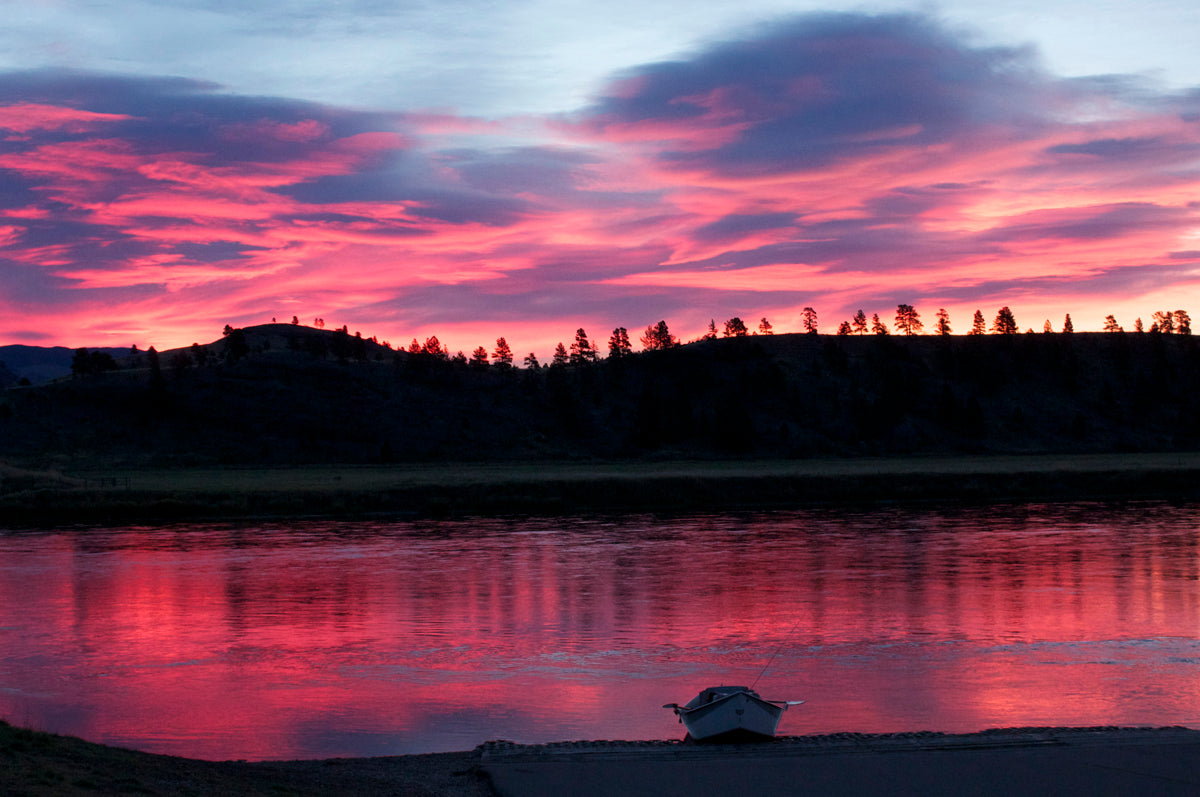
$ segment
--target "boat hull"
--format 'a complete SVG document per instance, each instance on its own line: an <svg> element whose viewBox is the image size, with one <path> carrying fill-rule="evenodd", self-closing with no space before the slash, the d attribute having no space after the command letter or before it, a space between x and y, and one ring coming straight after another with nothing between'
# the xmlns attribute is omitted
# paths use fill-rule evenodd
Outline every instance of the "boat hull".
<svg viewBox="0 0 1200 797"><path fill-rule="evenodd" d="M746 690L720 694L710 701L697 705L678 707L676 711L691 737L697 741L723 741L739 739L758 739L774 737L784 707L762 699L752 692Z"/></svg>

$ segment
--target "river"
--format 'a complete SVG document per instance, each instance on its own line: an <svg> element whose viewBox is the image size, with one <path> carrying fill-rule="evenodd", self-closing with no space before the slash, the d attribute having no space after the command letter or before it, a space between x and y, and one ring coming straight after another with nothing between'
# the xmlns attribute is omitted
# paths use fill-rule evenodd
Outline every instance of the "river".
<svg viewBox="0 0 1200 797"><path fill-rule="evenodd" d="M148 751L208 759L275 759L386 755L470 749L485 740L664 739L683 737L683 729L662 703L685 702L707 684L751 684L766 698L807 700L784 715L782 734L937 730L959 732L1014 726L1200 725L1200 505L1075 503L657 516L479 519L396 522L298 521L0 531L0 717L15 724Z"/></svg>

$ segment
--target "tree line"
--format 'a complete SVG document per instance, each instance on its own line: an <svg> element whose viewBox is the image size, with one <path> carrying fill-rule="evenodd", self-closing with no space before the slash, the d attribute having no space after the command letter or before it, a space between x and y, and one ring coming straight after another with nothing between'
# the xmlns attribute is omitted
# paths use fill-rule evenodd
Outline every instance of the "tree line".
<svg viewBox="0 0 1200 797"><path fill-rule="evenodd" d="M908 336L924 334L925 326L917 309L910 304L898 304L891 328L876 312L869 320L860 308L852 319L840 322L836 334L840 336L872 334L879 335L899 334ZM414 338L406 351L412 354L429 355L479 366L495 365L503 368L514 367L514 355L505 337L498 338L491 353L483 346L477 347L469 358L461 352L452 356L434 335L421 344ZM557 343L549 366L585 365L601 359L600 342L591 340L584 328L577 328L572 344ZM1191 335L1190 313L1181 309L1172 311L1155 311L1148 329L1140 317L1135 320L1134 333ZM740 317L731 317L720 327L711 319L705 332L690 343L721 338L774 334L773 325L764 316L753 332ZM1017 335L1020 330L1013 311L1007 306L1002 306L989 325L981 310L976 309L967 336L988 334ZM665 319L648 326L639 338L643 351L659 351L681 345L681 341L671 333ZM633 354L630 332L624 327L616 327L607 340L607 359L618 359ZM931 334L944 337L954 333L949 314L944 308L938 308ZM818 335L818 314L812 307L804 307L801 314L801 323L805 334ZM1110 333L1125 332L1112 314L1105 317L1103 331ZM534 369L542 367L535 353L531 352L523 360L524 367ZM1074 324L1068 312L1061 326L1061 333L1074 333ZM1042 333L1055 332L1048 318L1043 325ZM1032 334L1035 330L1028 328L1025 333Z"/></svg>
<svg viewBox="0 0 1200 797"><path fill-rule="evenodd" d="M415 337L404 351L411 355L424 356L479 367L494 366L502 369L517 367L515 353L505 337L498 337L492 350L480 345L468 356L461 351L454 354L433 334L420 343ZM925 334L925 325L914 305L900 303L890 325L875 312L869 320L862 309L837 326L837 336L898 334L908 336ZM602 343L592 340L583 328L578 328L569 346L559 341L552 354L548 367L588 365L601 359ZM1132 327L1135 333L1191 335L1191 319L1187 310L1154 311L1148 328L1139 316ZM734 316L719 325L712 318L703 334L688 343L735 337L774 334L774 326L763 316L753 331L740 317ZM1013 310L1003 305L989 324L980 309L975 310L967 335L1014 335L1020 332ZM351 336L346 325L334 331L333 354L340 358L364 359L367 340L391 351L391 343L372 337L365 340L360 332ZM118 368L116 361L108 354L83 348L76 350L71 372L76 376L86 376ZM646 327L638 339L644 352L660 351L680 346L682 341L671 332L665 319ZM619 359L635 353L628 328L613 328L605 346L607 359ZM226 324L223 331L226 361L236 361L250 352L243 331ZM189 350L176 352L169 363L175 370L192 365L204 365L210 357L206 348L194 343ZM948 311L939 307L930 333L939 337L955 334ZM801 326L805 334L818 335L818 314L814 308L805 306L801 312ZM1122 333L1126 330L1111 313L1105 317L1102 328L1105 333ZM521 360L527 370L544 367L532 351ZM1070 313L1065 315L1060 332L1067 334L1075 332ZM1048 318L1041 327L1044 334L1056 331ZM145 354L156 365L158 353L151 347ZM312 327L324 330L325 319L315 318ZM312 354L329 353L324 345ZM297 316L291 317L291 325L301 324ZM140 354L134 345L132 355Z"/></svg>

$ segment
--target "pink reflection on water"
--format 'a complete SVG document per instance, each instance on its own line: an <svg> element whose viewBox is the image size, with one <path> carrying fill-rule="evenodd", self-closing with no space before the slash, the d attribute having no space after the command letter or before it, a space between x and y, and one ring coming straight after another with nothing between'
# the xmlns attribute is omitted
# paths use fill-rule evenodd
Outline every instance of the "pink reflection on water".
<svg viewBox="0 0 1200 797"><path fill-rule="evenodd" d="M181 526L0 534L0 713L13 722L153 751L213 759L374 755L466 749L493 737L534 742L581 738L678 738L683 732L661 703L686 700L709 683L754 683L765 696L810 701L785 715L780 733L922 730L963 731L1014 725L1200 724L1198 507L1059 505L940 511L808 512L747 516L427 522L389 524L305 523L284 527Z"/></svg>

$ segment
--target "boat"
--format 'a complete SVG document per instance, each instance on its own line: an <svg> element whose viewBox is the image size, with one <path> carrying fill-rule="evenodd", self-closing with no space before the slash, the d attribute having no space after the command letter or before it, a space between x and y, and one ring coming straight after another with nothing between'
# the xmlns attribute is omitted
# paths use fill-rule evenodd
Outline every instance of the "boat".
<svg viewBox="0 0 1200 797"><path fill-rule="evenodd" d="M764 699L749 687L723 685L706 688L684 706L674 703L665 704L663 708L671 708L685 726L690 737L696 741L718 741L759 740L774 737L783 711L790 706L801 704L806 701L784 701Z"/></svg>

